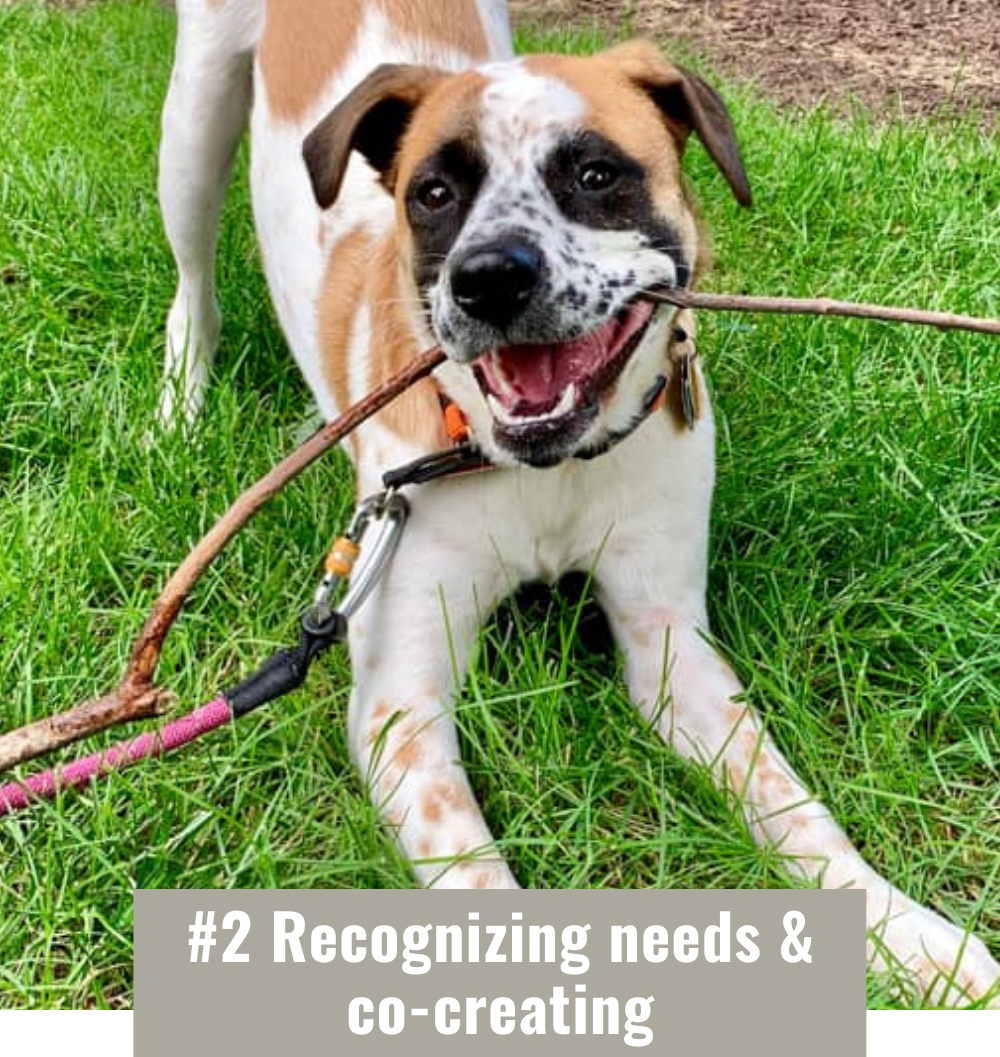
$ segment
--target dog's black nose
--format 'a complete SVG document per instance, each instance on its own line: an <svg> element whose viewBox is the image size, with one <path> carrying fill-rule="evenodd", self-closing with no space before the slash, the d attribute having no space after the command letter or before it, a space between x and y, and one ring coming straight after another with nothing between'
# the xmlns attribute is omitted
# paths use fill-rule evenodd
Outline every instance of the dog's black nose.
<svg viewBox="0 0 1000 1057"><path fill-rule="evenodd" d="M500 327L506 326L525 310L542 277L543 260L540 252L528 243L522 241L507 240L474 248L463 256L453 267L450 274L451 290L456 303L469 315L481 321Z"/></svg>

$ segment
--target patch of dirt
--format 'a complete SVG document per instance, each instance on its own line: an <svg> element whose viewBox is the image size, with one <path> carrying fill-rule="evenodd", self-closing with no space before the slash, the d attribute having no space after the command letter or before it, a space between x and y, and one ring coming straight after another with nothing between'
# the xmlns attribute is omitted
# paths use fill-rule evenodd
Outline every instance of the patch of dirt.
<svg viewBox="0 0 1000 1057"><path fill-rule="evenodd" d="M508 0L514 20L550 27L596 25L610 38L641 34L653 36L669 49L671 40L708 59L720 73L753 83L781 103L807 107L822 102L841 108L855 100L873 109L904 117L973 110L995 125L1000 114L1000 0ZM98 0L41 0L54 6L72 9ZM1 7L15 0L0 0Z"/></svg>
<svg viewBox="0 0 1000 1057"><path fill-rule="evenodd" d="M992 122L1000 111L1000 3L993 0L655 0L511 0L515 18L550 26L567 23L600 25L609 35L639 33L652 35L669 47L671 39L708 58L720 72L754 82L779 102L809 107L823 100L839 108L856 99L869 107L907 116L973 109Z"/></svg>

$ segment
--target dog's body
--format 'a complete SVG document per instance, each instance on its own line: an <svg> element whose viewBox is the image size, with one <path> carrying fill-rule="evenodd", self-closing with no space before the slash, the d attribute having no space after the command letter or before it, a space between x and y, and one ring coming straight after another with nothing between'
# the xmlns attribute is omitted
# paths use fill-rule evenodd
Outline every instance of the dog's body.
<svg viewBox="0 0 1000 1057"><path fill-rule="evenodd" d="M702 412L692 428L665 411L649 412L658 391L678 383L667 349L679 319L649 307L640 294L658 283L687 284L699 260L699 232L681 182L680 158L687 132L696 131L740 201L750 197L728 115L710 88L641 45L627 45L591 59L541 57L514 64L503 2L415 0L178 0L179 50L164 117L160 197L181 280L169 321L164 419L197 410L219 326L212 279L216 225L234 151L252 106L252 197L265 268L282 328L325 416L334 416L422 349L440 342L450 361L350 440L362 495L377 490L384 470L447 445L438 396L444 391L466 414L473 437L499 468L492 472L426 486L411 495L412 515L391 571L352 622L350 644L355 681L349 716L352 753L420 882L441 887L511 887L517 883L495 848L463 772L450 704L484 618L518 583L589 571L625 660L630 695L672 749L709 766L719 785L739 797L754 837L778 845L792 874L831 887L864 886L876 960L889 952L943 998L942 972L974 997L990 987L1000 970L981 943L905 897L867 866L825 809L809 795L740 697L740 683L705 640L707 540L714 467L714 429L697 364L691 381Z"/></svg>

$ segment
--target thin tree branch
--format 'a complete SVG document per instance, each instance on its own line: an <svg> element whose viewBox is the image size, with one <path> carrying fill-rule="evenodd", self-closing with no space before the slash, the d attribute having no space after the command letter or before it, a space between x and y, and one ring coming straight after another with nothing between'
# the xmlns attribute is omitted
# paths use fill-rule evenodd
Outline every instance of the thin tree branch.
<svg viewBox="0 0 1000 1057"><path fill-rule="evenodd" d="M668 303L681 308L757 313L792 314L864 318L899 323L927 325L948 330L965 330L980 333L1000 335L1000 320L942 312L836 300L827 298L807 299L701 293L675 288L657 288L646 295L651 300Z"/></svg>
<svg viewBox="0 0 1000 1057"><path fill-rule="evenodd" d="M111 693L0 736L0 766L2 770L122 722L149 717L162 711L172 695L152 683L164 639L192 588L217 555L266 502L319 457L365 420L444 361L444 354L436 348L425 353L337 419L319 431L239 497L185 559L167 583L156 602L134 646L128 667L118 687ZM866 318L890 322L927 325L945 329L1000 335L1000 321L942 312L841 301L826 298L804 299L698 293L674 288L658 288L645 294L648 299L690 309Z"/></svg>

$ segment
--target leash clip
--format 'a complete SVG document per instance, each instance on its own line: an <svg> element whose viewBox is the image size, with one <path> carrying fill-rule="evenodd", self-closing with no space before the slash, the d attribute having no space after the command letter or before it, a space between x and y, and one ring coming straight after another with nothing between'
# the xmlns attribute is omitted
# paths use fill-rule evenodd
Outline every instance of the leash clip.
<svg viewBox="0 0 1000 1057"><path fill-rule="evenodd" d="M312 605L303 617L303 626L308 633L321 634L332 620L338 617L346 621L362 604L384 573L397 547L409 513L409 505L405 497L391 487L364 499L358 506L345 533L335 541L325 561L325 573L316 591ZM332 606L331 598L344 581L349 581L347 591L336 609Z"/></svg>
<svg viewBox="0 0 1000 1057"><path fill-rule="evenodd" d="M409 503L403 495L390 489L379 494L377 504L367 518L363 530L363 537L367 538L375 524L379 524L378 534L365 549L365 559L362 565L352 574L348 590L341 602L339 610L346 620L359 608L383 575L397 547L410 510Z"/></svg>
<svg viewBox="0 0 1000 1057"><path fill-rule="evenodd" d="M396 548L409 511L409 505L402 495L388 489L364 500L358 507L345 534L335 541L326 559L324 576L316 592L313 604L302 616L300 641L297 646L279 650L249 677L224 694L233 717L238 717L303 685L313 660L332 645L345 641L349 618L363 602L383 574ZM332 604L333 595L344 581L349 581L348 589L338 608Z"/></svg>

